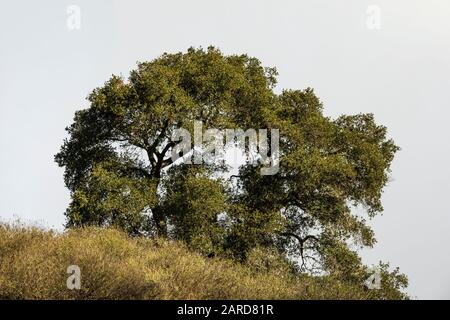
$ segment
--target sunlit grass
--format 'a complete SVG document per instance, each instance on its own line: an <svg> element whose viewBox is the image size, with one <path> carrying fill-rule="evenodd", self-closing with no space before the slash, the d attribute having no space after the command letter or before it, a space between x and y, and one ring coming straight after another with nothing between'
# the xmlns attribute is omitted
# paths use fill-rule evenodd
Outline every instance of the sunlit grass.
<svg viewBox="0 0 450 320"><path fill-rule="evenodd" d="M189 250L181 243L158 239L132 238L117 230L90 228L70 230L62 233L31 227L0 225L0 299L7 299L366 299L370 298L370 292L358 287L352 287L325 279L306 276L295 276L291 273L278 270L255 271L254 267L240 264L220 258L206 258ZM68 265L78 265L81 270L81 288L77 290L68 290L66 283L68 277L67 270Z"/></svg>

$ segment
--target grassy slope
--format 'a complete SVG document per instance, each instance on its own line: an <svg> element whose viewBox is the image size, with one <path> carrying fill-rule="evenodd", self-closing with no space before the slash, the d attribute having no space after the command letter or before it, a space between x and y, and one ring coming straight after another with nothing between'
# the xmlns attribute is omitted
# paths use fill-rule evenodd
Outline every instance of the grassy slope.
<svg viewBox="0 0 450 320"><path fill-rule="evenodd" d="M88 228L68 231L62 234L31 228L12 227L0 225L0 299L368 299L370 293L361 287L351 287L327 280L305 276L295 277L286 273L256 272L251 268L218 258L208 259L189 251L179 243L160 240L140 239L132 239L117 230ZM69 265L78 265L81 269L81 290L68 290L66 286L67 276L66 270Z"/></svg>

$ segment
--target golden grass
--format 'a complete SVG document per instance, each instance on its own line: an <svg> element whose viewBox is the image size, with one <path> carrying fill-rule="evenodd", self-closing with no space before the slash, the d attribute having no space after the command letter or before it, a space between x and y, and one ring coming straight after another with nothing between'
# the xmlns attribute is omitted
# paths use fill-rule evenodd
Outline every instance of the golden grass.
<svg viewBox="0 0 450 320"><path fill-rule="evenodd" d="M365 299L369 298L369 293L361 288L351 287L325 279L306 276L294 276L287 272L262 271L227 260L218 258L205 258L189 250L180 243L157 239L131 238L118 230L89 228L69 230L63 233L42 230L38 228L0 225L0 299ZM81 270L81 288L77 290L68 290L66 282L69 275L66 271L69 265L78 265Z"/></svg>

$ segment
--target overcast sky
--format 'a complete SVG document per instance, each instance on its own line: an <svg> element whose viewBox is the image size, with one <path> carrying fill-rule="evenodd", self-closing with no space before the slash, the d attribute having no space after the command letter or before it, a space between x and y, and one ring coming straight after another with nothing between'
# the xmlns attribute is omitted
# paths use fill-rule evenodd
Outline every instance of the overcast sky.
<svg viewBox="0 0 450 320"><path fill-rule="evenodd" d="M450 170L449 129L450 99L450 0L388 0L230 1L195 0L191 1L114 1L108 0L72 1L0 1L0 217L4 222L18 216L23 221L61 229L64 222L63 213L69 202L69 194L63 183L63 171L52 161L65 136L64 128L72 122L74 111L88 106L85 98L92 89L100 85L114 73L126 76L138 61L150 60L165 52L185 51L189 47L215 45L228 54L247 53L258 58L267 66L276 66L280 74L277 92L284 88L299 89L312 86L323 102L326 114L333 117L346 113L374 112L377 122L387 125L390 135L402 149L394 160L392 179L383 196L385 213L371 221L378 239L376 247L363 253L365 262L369 264L382 260L399 267L410 279L409 293L415 298L450 298L450 217L449 213ZM76 18L77 8L81 11L79 29Z"/></svg>

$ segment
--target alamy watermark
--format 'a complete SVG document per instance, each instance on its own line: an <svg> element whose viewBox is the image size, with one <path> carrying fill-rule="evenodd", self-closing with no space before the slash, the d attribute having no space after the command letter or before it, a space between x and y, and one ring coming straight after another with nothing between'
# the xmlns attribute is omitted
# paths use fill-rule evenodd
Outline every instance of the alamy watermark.
<svg viewBox="0 0 450 320"><path fill-rule="evenodd" d="M261 175L275 175L279 170L279 129L270 129L270 138L269 140L268 129L247 129L245 132L241 129L227 129L221 130L214 128L207 129L203 133L203 125L202 121L194 121L193 140L190 132L184 128L179 128L174 130L171 138L173 142L178 142L172 147L171 158L173 163L182 157L187 164L218 164L225 161L224 154L228 147L239 146L245 151L247 161L254 165L262 164Z"/></svg>
<svg viewBox="0 0 450 320"><path fill-rule="evenodd" d="M66 22L67 29L71 31L76 30L80 30L81 28L81 10L79 6L75 5L71 5L66 8L67 17Z"/></svg>
<svg viewBox="0 0 450 320"><path fill-rule="evenodd" d="M381 28L381 8L377 5L369 5L366 10L367 17L366 20L366 27L370 30L380 30Z"/></svg>
<svg viewBox="0 0 450 320"><path fill-rule="evenodd" d="M365 280L364 285L370 290L377 290L381 289L381 272L380 268L376 267L372 267L369 271L371 272L369 277Z"/></svg>
<svg viewBox="0 0 450 320"><path fill-rule="evenodd" d="M81 286L81 271L79 266L75 265L71 265L67 267L67 273L71 275L67 278L66 284L68 289L71 290L80 290Z"/></svg>

